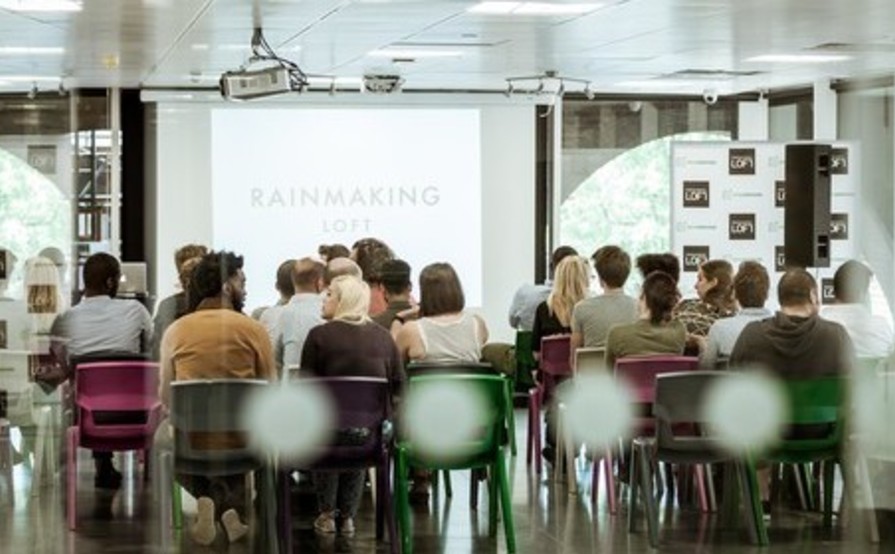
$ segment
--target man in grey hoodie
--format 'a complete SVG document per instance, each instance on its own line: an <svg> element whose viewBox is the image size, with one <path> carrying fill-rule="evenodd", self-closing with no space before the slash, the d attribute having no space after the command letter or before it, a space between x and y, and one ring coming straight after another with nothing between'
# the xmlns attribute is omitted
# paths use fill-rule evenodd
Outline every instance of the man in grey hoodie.
<svg viewBox="0 0 895 554"><path fill-rule="evenodd" d="M745 366L759 366L784 379L817 377L848 374L853 362L853 350L851 341L845 329L839 324L818 317L819 297L815 279L805 269L791 269L782 276L778 284L778 297L780 309L773 318L753 322L746 325L734 346L728 363L733 370Z"/></svg>

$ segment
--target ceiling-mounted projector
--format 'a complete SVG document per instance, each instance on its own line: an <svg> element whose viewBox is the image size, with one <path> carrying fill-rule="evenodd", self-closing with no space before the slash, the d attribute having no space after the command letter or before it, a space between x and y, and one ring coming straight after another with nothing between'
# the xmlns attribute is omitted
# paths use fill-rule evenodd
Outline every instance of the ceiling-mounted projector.
<svg viewBox="0 0 895 554"><path fill-rule="evenodd" d="M293 69L282 66L275 66L262 69L230 71L223 73L220 79L220 87L222 96L227 99L236 100L246 100L292 92L301 92L305 79Z"/></svg>
<svg viewBox="0 0 895 554"><path fill-rule="evenodd" d="M379 72L366 72L363 77L363 83L365 90L373 93L386 94L399 91L404 80L397 71Z"/></svg>

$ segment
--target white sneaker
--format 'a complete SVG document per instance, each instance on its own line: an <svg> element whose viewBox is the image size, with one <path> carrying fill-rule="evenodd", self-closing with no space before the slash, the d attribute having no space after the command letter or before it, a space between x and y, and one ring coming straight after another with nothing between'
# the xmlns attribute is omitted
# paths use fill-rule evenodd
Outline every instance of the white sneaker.
<svg viewBox="0 0 895 554"><path fill-rule="evenodd" d="M197 501L198 514L195 521L191 527L190 532L192 539L197 543L204 546L211 545L214 541L216 536L215 513L215 508L214 503L209 497L200 497Z"/></svg>
<svg viewBox="0 0 895 554"><path fill-rule="evenodd" d="M347 536L354 536L356 530L355 527L354 519L350 517L342 518L341 529L341 534Z"/></svg>
<svg viewBox="0 0 895 554"><path fill-rule="evenodd" d="M240 520L239 514L232 508L223 513L221 517L221 521L230 543L236 542L247 535L249 527Z"/></svg>
<svg viewBox="0 0 895 554"><path fill-rule="evenodd" d="M314 529L318 534L327 535L331 535L336 533L336 529L335 520L333 512L323 512L314 520Z"/></svg>

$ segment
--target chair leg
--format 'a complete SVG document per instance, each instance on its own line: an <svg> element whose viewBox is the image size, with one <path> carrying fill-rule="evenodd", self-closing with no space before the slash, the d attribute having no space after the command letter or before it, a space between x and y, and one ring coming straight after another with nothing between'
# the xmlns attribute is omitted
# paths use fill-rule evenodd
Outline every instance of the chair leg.
<svg viewBox="0 0 895 554"><path fill-rule="evenodd" d="M77 484L78 477L77 456L77 451L79 440L79 429L74 426L67 428L67 513L68 525L70 530L75 530L76 526Z"/></svg>
<svg viewBox="0 0 895 554"><path fill-rule="evenodd" d="M292 552L292 532L291 495L290 484L291 478L290 471L286 470L279 471L278 495L279 499L278 506L278 529L279 543L284 553Z"/></svg>
<svg viewBox="0 0 895 554"><path fill-rule="evenodd" d="M499 490L497 475L497 461L489 466L490 472L490 478L488 482L489 506L489 536L496 536L497 532L498 516L498 498Z"/></svg>
<svg viewBox="0 0 895 554"><path fill-rule="evenodd" d="M34 455L34 463L32 477L31 494L32 498L38 496L44 479L44 464L50 460L46 456L49 445L48 432L48 427L50 423L48 419L49 408L45 407L39 411L37 426L37 434Z"/></svg>
<svg viewBox="0 0 895 554"><path fill-rule="evenodd" d="M508 440L510 447L512 456L515 457L517 454L517 449L515 425L515 415L513 401L513 382L510 378L505 378L505 397L506 407Z"/></svg>
<svg viewBox="0 0 895 554"><path fill-rule="evenodd" d="M403 554L412 554L412 540L409 501L408 478L408 469L405 451L400 447L396 449L395 458L395 476L394 480L396 495L398 519L398 524L401 541L401 550Z"/></svg>
<svg viewBox="0 0 895 554"><path fill-rule="evenodd" d="M446 498L452 498L453 494L450 473L448 470L444 470L443 473ZM437 470L434 471L437 473Z"/></svg>
<svg viewBox="0 0 895 554"><path fill-rule="evenodd" d="M541 394L539 388L534 388L529 391L530 408L531 426L529 432L529 439L533 447L532 455L535 468L535 472L539 480L542 473L541 438L542 429L541 414Z"/></svg>
<svg viewBox="0 0 895 554"><path fill-rule="evenodd" d="M607 448L606 452L603 458L602 462L606 487L610 513L612 515L616 515L618 510L617 505L615 481L612 473L613 463L613 457L611 448Z"/></svg>
<svg viewBox="0 0 895 554"><path fill-rule="evenodd" d="M180 531L183 527L182 491L172 473L171 483L173 524L173 528Z"/></svg>
<svg viewBox="0 0 895 554"><path fill-rule="evenodd" d="M854 489L858 495L860 495L864 505L863 507L866 513L868 528L869 540L875 544L879 543L879 533L871 484L866 458L857 452L854 456L855 473L855 485ZM855 503L852 501L852 507L854 512Z"/></svg>
<svg viewBox="0 0 895 554"><path fill-rule="evenodd" d="M637 528L636 514L639 497L639 491L641 480L640 474L639 457L636 450L632 448L627 462L629 466L628 470L629 474L628 501L628 532L631 533L635 532Z"/></svg>
<svg viewBox="0 0 895 554"><path fill-rule="evenodd" d="M395 488L391 485L390 478L392 467L392 461L391 456L387 454L382 465L377 472L382 474L382 480L379 497L382 502L382 511L388 527L388 531L390 547L390 554L400 554L400 538L397 530L396 521ZM403 486L406 494L406 479Z"/></svg>
<svg viewBox="0 0 895 554"><path fill-rule="evenodd" d="M477 511L478 505L478 495L479 491L477 470L473 469L470 472L470 489L469 493L470 509L472 512Z"/></svg>
<svg viewBox="0 0 895 554"><path fill-rule="evenodd" d="M833 497L833 489L835 470L835 462L832 460L824 460L823 465L823 526L828 529L832 527Z"/></svg>
<svg viewBox="0 0 895 554"><path fill-rule="evenodd" d="M715 488L712 468L711 464L705 464L704 466L706 487L708 495L709 506L709 510L712 514L717 512L717 498Z"/></svg>
<svg viewBox="0 0 895 554"><path fill-rule="evenodd" d="M643 497L647 519L648 534L650 543L653 548L658 548L658 507L656 498L652 493L652 489L651 485L652 479L652 464L650 447L646 442L634 441L634 449L638 451L637 456L639 463L641 496Z"/></svg>
<svg viewBox="0 0 895 554"><path fill-rule="evenodd" d="M501 505L508 552L513 553L516 551L516 546L514 522L513 517L510 487L507 470L505 463L503 451L500 449L496 465L496 475L493 477L496 482L500 495Z"/></svg>
<svg viewBox="0 0 895 554"><path fill-rule="evenodd" d="M755 545L767 546L769 542L765 523L763 518L755 466L753 461L747 458L745 461L737 462L737 471L739 475L741 494L747 522L749 526L750 537Z"/></svg>
<svg viewBox="0 0 895 554"><path fill-rule="evenodd" d="M383 461L381 459L379 465L375 468L370 468L373 473L371 480L374 488L378 493L374 495L375 517L375 530L377 540L382 540L384 535L385 517L384 504L385 506L385 497L387 484L384 482L387 478L387 460ZM291 552L290 549L285 552Z"/></svg>
<svg viewBox="0 0 895 554"><path fill-rule="evenodd" d="M531 391L529 391L527 418L526 449L526 466L531 467L533 460L532 454L533 452L534 428L533 418L534 412L534 408Z"/></svg>
<svg viewBox="0 0 895 554"><path fill-rule="evenodd" d="M708 513L711 511L709 505L708 496L705 487L705 478L702 464L694 464L693 466L694 478L696 482L697 493L699 498L700 510L703 513Z"/></svg>

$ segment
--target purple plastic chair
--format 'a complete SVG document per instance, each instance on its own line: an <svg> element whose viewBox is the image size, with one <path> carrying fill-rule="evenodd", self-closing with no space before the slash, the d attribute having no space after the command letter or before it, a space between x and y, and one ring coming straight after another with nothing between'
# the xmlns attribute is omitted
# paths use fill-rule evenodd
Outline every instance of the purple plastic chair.
<svg viewBox="0 0 895 554"><path fill-rule="evenodd" d="M384 378L358 377L300 378L297 386L308 385L317 386L328 392L337 415L336 430L364 428L371 431L369 439L360 444L339 444L338 435L308 463L292 464L287 460L280 460L279 475L279 516L278 527L282 552L292 552L292 541L290 475L295 469L314 469L339 470L376 468L376 537L381 540L387 518L391 552L397 554L399 550L391 482L392 444L390 383Z"/></svg>
<svg viewBox="0 0 895 554"><path fill-rule="evenodd" d="M542 338L540 352L539 369L540 383L529 390L529 413L526 458L528 466L534 461L537 476L541 474L542 467L541 452L542 437L541 428L541 407L547 403L552 397L556 387L560 380L571 377L573 373L571 363L570 335L557 335Z"/></svg>
<svg viewBox="0 0 895 554"><path fill-rule="evenodd" d="M77 459L77 447L82 447L100 451L117 451L140 450L146 454L151 447L154 433L161 418L161 404L158 396L159 380L159 367L157 363L141 361L110 361L76 365L75 373L74 394L73 402L77 423L69 426L66 433L67 445L67 513L69 528L74 531L76 524L77 481L78 476Z"/></svg>
<svg viewBox="0 0 895 554"><path fill-rule="evenodd" d="M652 415L652 407L656 398L656 379L659 375L671 373L694 371L698 369L698 358L678 355L647 355L617 359L615 366L615 377L626 384L631 392L636 407L635 436L653 436L655 432L655 419ZM711 490L706 491L703 465L695 465L694 469L701 510L705 512L712 511L713 500L710 496L714 496Z"/></svg>

